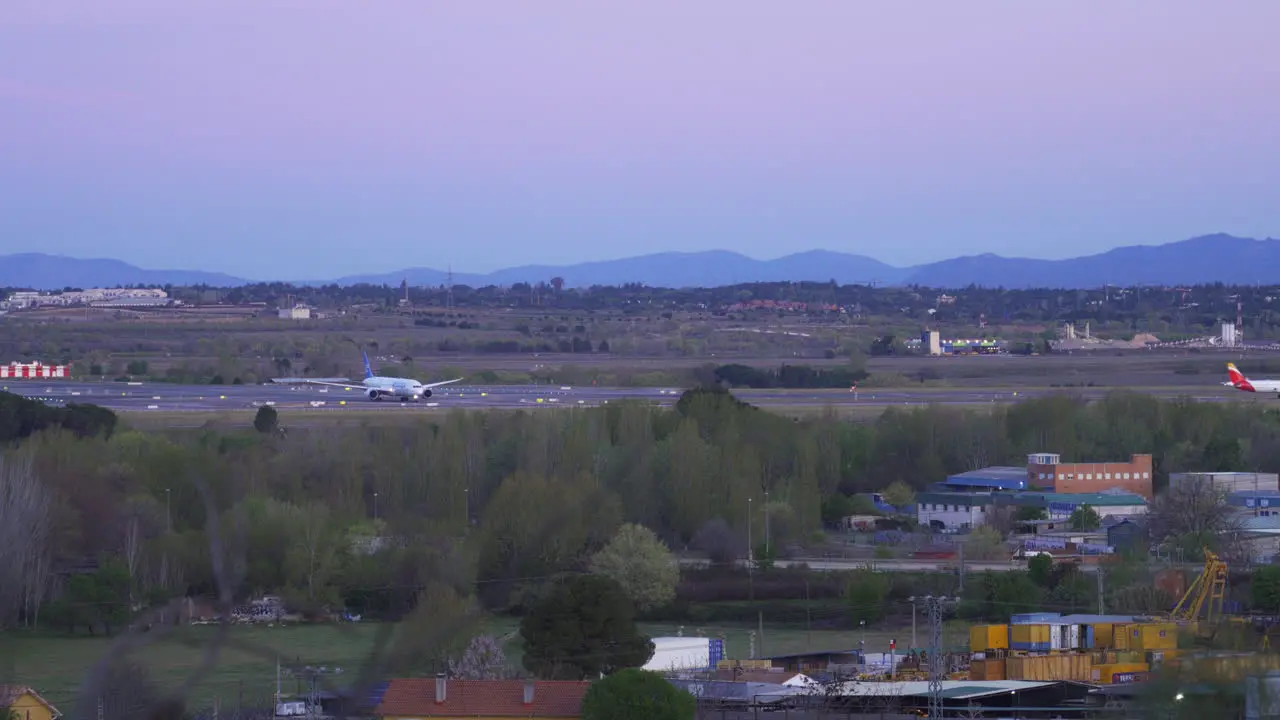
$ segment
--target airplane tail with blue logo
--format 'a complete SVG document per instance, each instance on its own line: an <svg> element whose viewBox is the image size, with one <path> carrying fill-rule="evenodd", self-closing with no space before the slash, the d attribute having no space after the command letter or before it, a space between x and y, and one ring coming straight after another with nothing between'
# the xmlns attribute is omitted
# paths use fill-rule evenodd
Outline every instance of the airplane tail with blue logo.
<svg viewBox="0 0 1280 720"><path fill-rule="evenodd" d="M364 359L364 364L366 372L366 379L372 378L376 376L372 367L369 359L366 352L362 350L362 354Z"/></svg>

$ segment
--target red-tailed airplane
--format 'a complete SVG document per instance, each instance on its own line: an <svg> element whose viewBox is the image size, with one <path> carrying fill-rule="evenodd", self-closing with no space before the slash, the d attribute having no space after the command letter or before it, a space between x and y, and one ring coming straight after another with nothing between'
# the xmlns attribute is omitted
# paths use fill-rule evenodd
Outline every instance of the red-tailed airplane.
<svg viewBox="0 0 1280 720"><path fill-rule="evenodd" d="M1230 386L1242 391L1249 392L1276 393L1280 398L1280 380L1251 380L1238 370L1233 363L1228 363L1227 368L1230 380L1222 385Z"/></svg>

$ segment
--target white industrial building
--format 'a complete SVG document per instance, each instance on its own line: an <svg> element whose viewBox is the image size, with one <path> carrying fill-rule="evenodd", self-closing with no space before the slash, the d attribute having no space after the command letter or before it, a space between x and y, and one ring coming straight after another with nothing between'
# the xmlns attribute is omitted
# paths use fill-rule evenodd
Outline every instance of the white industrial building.
<svg viewBox="0 0 1280 720"><path fill-rule="evenodd" d="M1189 472L1187 473L1171 473L1170 478L1170 488L1179 489L1186 485L1207 484L1216 491L1226 493L1280 491L1280 475L1272 473L1234 472Z"/></svg>
<svg viewBox="0 0 1280 720"><path fill-rule="evenodd" d="M168 304L169 298L165 290L158 288L89 288L89 289L52 293L29 291L19 291L11 293L4 303L5 307L10 310L44 306L100 305L115 306L152 306Z"/></svg>
<svg viewBox="0 0 1280 720"><path fill-rule="evenodd" d="M278 309L278 315L279 319L290 320L306 320L311 318L311 308L306 306L299 305L292 307Z"/></svg>

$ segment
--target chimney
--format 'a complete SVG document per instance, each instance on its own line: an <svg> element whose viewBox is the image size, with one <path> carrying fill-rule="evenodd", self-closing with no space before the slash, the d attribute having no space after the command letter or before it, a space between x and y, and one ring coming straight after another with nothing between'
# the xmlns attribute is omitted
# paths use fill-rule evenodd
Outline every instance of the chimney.
<svg viewBox="0 0 1280 720"><path fill-rule="evenodd" d="M441 704L445 702L447 698L447 683L446 676L442 673L436 675L435 684L435 701L437 704Z"/></svg>
<svg viewBox="0 0 1280 720"><path fill-rule="evenodd" d="M526 681L524 685L523 694L523 704L528 706L533 704L535 687L533 681Z"/></svg>

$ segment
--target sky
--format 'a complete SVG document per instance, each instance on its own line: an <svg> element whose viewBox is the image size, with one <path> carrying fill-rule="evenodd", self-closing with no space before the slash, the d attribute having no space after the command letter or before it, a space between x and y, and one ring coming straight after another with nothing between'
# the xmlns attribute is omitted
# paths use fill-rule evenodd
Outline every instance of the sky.
<svg viewBox="0 0 1280 720"><path fill-rule="evenodd" d="M144 267L216 270L251 278L323 278L424 266L479 273L527 263L564 264L671 250L729 249L763 259L816 248L864 254L903 266L981 252L1055 259L1218 232L1250 237L1280 236L1280 3L1273 0L864 0L451 0L112 0L6 0L0 18L0 251L118 258Z"/></svg>

